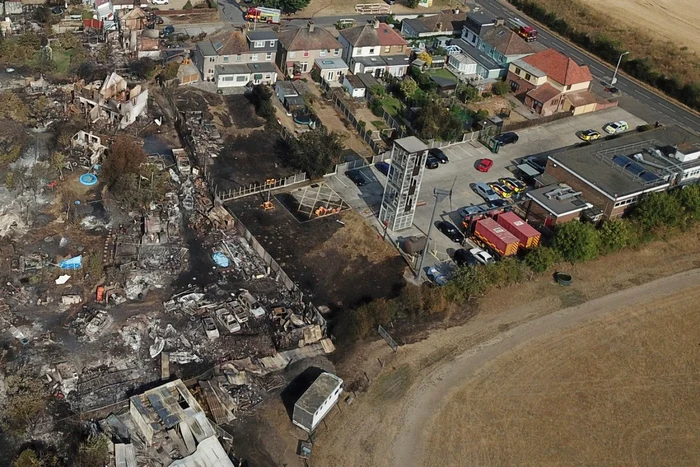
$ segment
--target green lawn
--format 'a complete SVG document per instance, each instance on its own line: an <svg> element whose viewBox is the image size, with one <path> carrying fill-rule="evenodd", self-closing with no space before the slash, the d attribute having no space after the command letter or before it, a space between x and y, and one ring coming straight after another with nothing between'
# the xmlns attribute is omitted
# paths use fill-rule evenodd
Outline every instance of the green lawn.
<svg viewBox="0 0 700 467"><path fill-rule="evenodd" d="M386 95L382 100L383 106L387 113L394 117L399 114L403 107L403 104L395 97L390 95Z"/></svg>
<svg viewBox="0 0 700 467"><path fill-rule="evenodd" d="M59 73L66 73L70 66L70 60L74 52L73 50L66 50L58 48L53 49L53 60L56 65L56 71Z"/></svg>
<svg viewBox="0 0 700 467"><path fill-rule="evenodd" d="M430 76L438 76L442 78L451 80L456 82L458 80L457 79L454 74L453 74L446 69L438 69L429 71Z"/></svg>

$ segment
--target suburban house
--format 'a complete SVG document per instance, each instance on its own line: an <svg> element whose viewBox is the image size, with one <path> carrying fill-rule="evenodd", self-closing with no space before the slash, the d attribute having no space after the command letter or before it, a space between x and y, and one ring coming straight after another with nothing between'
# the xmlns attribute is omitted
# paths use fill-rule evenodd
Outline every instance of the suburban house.
<svg viewBox="0 0 700 467"><path fill-rule="evenodd" d="M147 8L151 6L146 0L111 0L112 5L115 12L121 10L130 10L136 7Z"/></svg>
<svg viewBox="0 0 700 467"><path fill-rule="evenodd" d="M111 0L95 0L94 7L98 20L114 20L114 7Z"/></svg>
<svg viewBox="0 0 700 467"><path fill-rule="evenodd" d="M194 52L193 60L200 72L203 80L216 82L219 87L245 86L250 80L255 84L266 83L271 84L276 81L278 70L274 64L277 48L277 35L271 31L251 31L245 34L239 30L228 30L210 37L198 43Z"/></svg>
<svg viewBox="0 0 700 467"><path fill-rule="evenodd" d="M295 403L294 406L292 419L293 423L309 433L313 433L318 425L336 403L342 393L343 387L343 380L337 376L327 372L323 372L317 378Z"/></svg>
<svg viewBox="0 0 700 467"><path fill-rule="evenodd" d="M318 70L322 79L329 83L338 83L348 71L348 65L340 58L329 58L323 59L319 58L314 61L314 68Z"/></svg>
<svg viewBox="0 0 700 467"><path fill-rule="evenodd" d="M287 29L279 34L279 42L277 58L277 65L288 77L297 77L301 74L310 72L316 59L340 58L342 46L328 30L316 26L310 21L306 27L295 29Z"/></svg>
<svg viewBox="0 0 700 467"><path fill-rule="evenodd" d="M86 85L76 83L73 93L74 101L93 122L103 118L122 129L135 122L137 117L146 112L148 100L148 89L142 89L141 84L129 89L126 80L113 71L104 81L96 81Z"/></svg>
<svg viewBox="0 0 700 467"><path fill-rule="evenodd" d="M468 79L472 81L494 81L500 78L506 68L498 63L484 52L480 50L473 45L461 39L456 39L451 42L448 63L448 68L462 79Z"/></svg>
<svg viewBox="0 0 700 467"><path fill-rule="evenodd" d="M629 132L609 140L601 140L573 149L566 148L549 155L544 173L576 190L589 203L603 211L604 218L620 217L646 193L666 190L670 187L699 182L700 178L700 135L679 126L672 125L641 132Z"/></svg>
<svg viewBox="0 0 700 467"><path fill-rule="evenodd" d="M457 9L453 10L446 10L442 11L437 14L424 16L412 19L406 19L402 21L401 34L407 38L421 38L439 36L456 36L460 35L464 26L466 14Z"/></svg>
<svg viewBox="0 0 700 467"><path fill-rule="evenodd" d="M344 61L348 64L351 73L371 73L378 77L387 74L398 77L405 75L409 65L409 59L410 49L406 40L395 30L385 23L376 20L363 26L340 30L339 40L342 45Z"/></svg>
<svg viewBox="0 0 700 467"><path fill-rule="evenodd" d="M589 92L590 84L593 79L588 66L575 63L572 59L553 49L546 50L517 60L509 65L507 80L516 96L520 97L526 105L542 115L551 115L559 111L572 111L577 114L595 111L598 107L598 100Z"/></svg>

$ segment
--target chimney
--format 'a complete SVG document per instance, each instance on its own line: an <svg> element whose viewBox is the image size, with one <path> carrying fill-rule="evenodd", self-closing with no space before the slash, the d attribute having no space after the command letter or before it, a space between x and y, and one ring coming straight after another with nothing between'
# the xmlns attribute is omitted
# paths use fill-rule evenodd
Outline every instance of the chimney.
<svg viewBox="0 0 700 467"><path fill-rule="evenodd" d="M496 18L495 22L495 26L500 26L505 25L505 20L506 19L498 17L500 18Z"/></svg>
<svg viewBox="0 0 700 467"><path fill-rule="evenodd" d="M458 9L454 9L453 12L454 15L456 15L460 14L460 10Z"/></svg>
<svg viewBox="0 0 700 467"><path fill-rule="evenodd" d="M373 27L374 29L378 29L380 24L380 22L379 20L375 18L373 22Z"/></svg>
<svg viewBox="0 0 700 467"><path fill-rule="evenodd" d="M437 24L436 22L436 27L438 32L442 32L443 28L443 26L442 22L438 22Z"/></svg>
<svg viewBox="0 0 700 467"><path fill-rule="evenodd" d="M313 21L309 21L308 24L308 31L309 33L313 33L315 28L314 22Z"/></svg>

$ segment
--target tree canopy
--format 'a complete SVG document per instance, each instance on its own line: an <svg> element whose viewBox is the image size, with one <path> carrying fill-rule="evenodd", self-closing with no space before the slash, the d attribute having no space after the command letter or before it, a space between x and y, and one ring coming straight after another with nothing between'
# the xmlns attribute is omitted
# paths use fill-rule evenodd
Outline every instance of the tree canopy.
<svg viewBox="0 0 700 467"><path fill-rule="evenodd" d="M553 243L553 247L568 261L572 262L583 262L595 258L599 253L600 244L599 235L595 228L592 224L578 221L571 221L557 227Z"/></svg>
<svg viewBox="0 0 700 467"><path fill-rule="evenodd" d="M423 106L418 111L414 126L423 139L436 139L444 141L452 141L456 140L462 135L463 129L463 125L460 119L446 107L441 104L435 96L428 98Z"/></svg>
<svg viewBox="0 0 700 467"><path fill-rule="evenodd" d="M334 165L340 162L341 154L343 147L343 138L341 134L336 132L330 132L323 126L304 133L291 142L291 163L297 168L306 172L310 178L317 178L329 172L333 169Z"/></svg>
<svg viewBox="0 0 700 467"><path fill-rule="evenodd" d="M102 169L102 176L107 185L112 187L126 175L139 173L141 165L146 161L146 155L141 146L128 136L124 135L119 135L111 145Z"/></svg>

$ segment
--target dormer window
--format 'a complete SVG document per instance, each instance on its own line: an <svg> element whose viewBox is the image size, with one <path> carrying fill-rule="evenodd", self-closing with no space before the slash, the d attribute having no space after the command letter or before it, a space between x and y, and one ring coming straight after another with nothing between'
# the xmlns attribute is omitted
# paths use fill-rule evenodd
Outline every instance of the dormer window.
<svg viewBox="0 0 700 467"><path fill-rule="evenodd" d="M259 48L264 47L264 41L255 41L254 47Z"/></svg>

